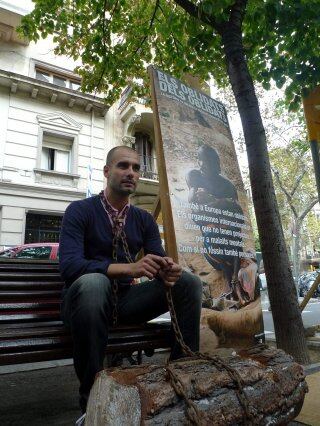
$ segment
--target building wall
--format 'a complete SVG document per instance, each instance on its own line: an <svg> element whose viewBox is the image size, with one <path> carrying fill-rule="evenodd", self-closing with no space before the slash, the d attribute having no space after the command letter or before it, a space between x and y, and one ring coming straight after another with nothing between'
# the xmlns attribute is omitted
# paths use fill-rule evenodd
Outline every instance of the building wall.
<svg viewBox="0 0 320 426"><path fill-rule="evenodd" d="M35 64L39 62L58 67L71 71L73 71L76 66L80 64L80 61L75 61L65 55L58 56L54 54L53 47L52 37L49 36L45 39L40 39L35 43L31 41L28 45L24 45L10 41L1 41L0 48L0 69L31 77L35 77Z"/></svg>
<svg viewBox="0 0 320 426"><path fill-rule="evenodd" d="M49 96L38 95L31 97L32 83L40 83L35 80L35 64L40 64L61 67L62 71L72 71L77 64L69 58L54 56L52 39L40 40L36 44L23 42L13 35L10 40L0 39L0 73L2 74L0 88L0 247L23 244L27 212L61 216L70 202L85 198L88 184L88 165L92 167L91 192L98 193L104 184L102 171L108 149L105 119L95 107L85 109L86 102L81 103L81 94L77 92L78 100L74 106L68 103L73 93L60 96L58 87L57 102ZM72 177L63 174L37 171L39 167L39 155L41 155L42 129L39 117L45 117L54 131L62 126L65 132L72 131L76 132L77 149L72 159ZM6 26L17 26L22 16L32 7L31 1L26 11L21 10L19 2L5 3L0 0L0 22Z"/></svg>
<svg viewBox="0 0 320 426"><path fill-rule="evenodd" d="M37 99L33 99L21 93L12 94L9 90L1 89L0 94L1 121L0 128L0 198L1 212L0 235L0 246L6 246L24 243L25 216L28 211L40 212L50 214L62 214L71 200L85 198L88 182L88 165L92 165L92 185L90 190L94 193L98 193L103 186L103 175L102 171L107 150L105 140L105 123L103 117L95 115L93 111L87 113L74 109L70 110L66 105L52 104ZM65 181L64 177L53 175L45 176L45 182L37 182L37 162L40 127L37 117L54 114L62 115L76 122L79 126L77 158L72 160L77 162L76 174L80 176L75 181L71 180Z"/></svg>
<svg viewBox="0 0 320 426"><path fill-rule="evenodd" d="M96 116L92 113L85 113L68 108L62 104L52 104L28 97L23 94L13 94L8 91L0 93L1 116L6 118L1 127L2 157L2 180L18 183L36 185L34 170L37 166L37 152L39 141L40 126L36 116L48 114L61 113L69 117L81 126L78 139L79 143L78 150L78 172L80 176L77 189L86 192L88 167L91 162L93 169L93 192L99 191L103 182L102 169L104 164L106 151L105 142L105 126L103 117Z"/></svg>
<svg viewBox="0 0 320 426"><path fill-rule="evenodd" d="M28 212L53 215L62 216L69 203L78 199L84 198L85 194L73 191L49 190L40 187L36 189L28 185L20 184L16 184L0 182L0 194L1 198L0 217L0 247L13 246L23 244L25 234L26 216Z"/></svg>

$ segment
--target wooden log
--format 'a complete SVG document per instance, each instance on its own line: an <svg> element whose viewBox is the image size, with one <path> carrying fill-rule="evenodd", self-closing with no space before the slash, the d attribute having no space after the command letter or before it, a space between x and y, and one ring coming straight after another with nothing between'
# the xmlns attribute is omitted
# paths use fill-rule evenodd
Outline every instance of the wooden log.
<svg viewBox="0 0 320 426"><path fill-rule="evenodd" d="M198 413L198 424L207 426L216 425L240 425L244 424L261 425L276 425L285 424L295 418L301 408L307 388L303 368L281 350L264 347L243 351L237 355L223 360L226 365L238 373L242 384L244 400L248 405L249 419L239 397L238 385L225 368L217 367L212 361L200 359L186 358L170 363L170 367L185 391L188 398ZM144 366L103 370L98 374L90 395L85 424L91 426L186 425L193 424L188 416L188 405L183 397L176 393L169 378L168 369L163 365L142 365ZM189 413L193 411L192 406Z"/></svg>

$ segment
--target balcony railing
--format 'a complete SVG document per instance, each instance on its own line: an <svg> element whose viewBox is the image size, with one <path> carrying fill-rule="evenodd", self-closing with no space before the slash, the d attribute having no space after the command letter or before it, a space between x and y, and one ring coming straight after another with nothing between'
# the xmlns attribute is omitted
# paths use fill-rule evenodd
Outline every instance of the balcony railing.
<svg viewBox="0 0 320 426"><path fill-rule="evenodd" d="M158 180L158 175L159 174L154 171L155 158L151 156L139 155L140 159L140 167L141 165L140 172L140 177L149 179L154 180Z"/></svg>

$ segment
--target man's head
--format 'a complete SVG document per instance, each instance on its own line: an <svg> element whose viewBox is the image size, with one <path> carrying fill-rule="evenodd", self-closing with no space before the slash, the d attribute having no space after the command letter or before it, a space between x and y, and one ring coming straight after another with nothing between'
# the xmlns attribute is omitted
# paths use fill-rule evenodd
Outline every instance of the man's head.
<svg viewBox="0 0 320 426"><path fill-rule="evenodd" d="M216 175L221 173L220 160L218 155L215 149L207 145L202 145L199 150L198 153L198 157L201 170L205 175Z"/></svg>
<svg viewBox="0 0 320 426"><path fill-rule="evenodd" d="M104 167L104 175L107 179L107 192L114 194L114 195L126 197L135 192L135 191L140 174L140 167L139 156L135 150L126 146L119 146L110 150L107 156L106 163Z"/></svg>

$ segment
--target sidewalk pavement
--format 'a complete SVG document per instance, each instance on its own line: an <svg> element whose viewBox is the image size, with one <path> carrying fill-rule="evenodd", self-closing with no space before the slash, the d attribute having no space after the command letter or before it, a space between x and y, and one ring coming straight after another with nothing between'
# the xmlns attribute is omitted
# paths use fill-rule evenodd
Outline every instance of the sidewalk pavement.
<svg viewBox="0 0 320 426"><path fill-rule="evenodd" d="M0 426L73 426L81 414L78 405L78 382L74 372L71 360L20 365L20 372L17 366L0 367ZM295 421L291 422L289 426L300 425L320 426L320 363L309 366L306 370L309 392L306 396L302 411ZM157 361L152 358L152 362L159 362L166 354L159 354ZM150 358L146 358L145 362L150 362Z"/></svg>
<svg viewBox="0 0 320 426"><path fill-rule="evenodd" d="M298 424L302 423L303 425L314 426L320 426L320 362L318 362L320 359L320 333L316 331L315 336L307 338L307 344L312 353L317 355L318 361L313 361L316 363L307 366L305 370L307 375L306 380L310 391L306 394L302 409L299 415L295 420ZM275 343L275 334L270 334L266 336L266 344Z"/></svg>
<svg viewBox="0 0 320 426"><path fill-rule="evenodd" d="M307 377L306 379L309 387L309 391L306 395L304 403L301 411L299 415L296 419L296 421L307 425L314 426L319 426L320 424L320 368L320 363L313 366L314 371L312 374L312 369L313 368L309 367L310 374L308 374L308 368L306 369Z"/></svg>

